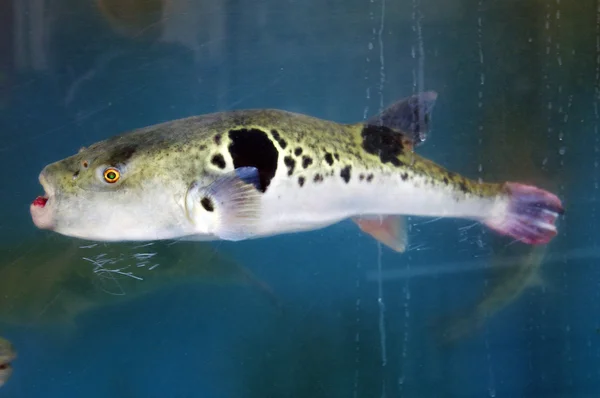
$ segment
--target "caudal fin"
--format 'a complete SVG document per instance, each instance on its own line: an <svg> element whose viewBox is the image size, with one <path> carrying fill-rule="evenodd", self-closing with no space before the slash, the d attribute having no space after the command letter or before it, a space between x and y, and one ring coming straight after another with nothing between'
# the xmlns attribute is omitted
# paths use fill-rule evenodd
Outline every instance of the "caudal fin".
<svg viewBox="0 0 600 398"><path fill-rule="evenodd" d="M557 233L555 222L558 216L564 213L564 209L560 200L556 195L536 187L517 183L507 182L505 186L510 196L510 200L504 217L497 218L483 222L490 228L502 234L507 235L527 244L544 244L549 242Z"/></svg>

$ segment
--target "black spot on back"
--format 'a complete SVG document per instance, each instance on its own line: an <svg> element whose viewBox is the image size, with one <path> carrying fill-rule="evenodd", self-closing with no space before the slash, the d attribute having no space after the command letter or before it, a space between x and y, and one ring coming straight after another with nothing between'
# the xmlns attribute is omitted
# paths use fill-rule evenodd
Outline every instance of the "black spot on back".
<svg viewBox="0 0 600 398"><path fill-rule="evenodd" d="M361 173L359 176L359 180L361 181L364 180L365 177L364 174Z"/></svg>
<svg viewBox="0 0 600 398"><path fill-rule="evenodd" d="M314 182L322 182L323 180L323 176L320 174L316 174L314 177Z"/></svg>
<svg viewBox="0 0 600 398"><path fill-rule="evenodd" d="M299 186L302 187L304 185L305 181L305 177L301 176L298 179Z"/></svg>
<svg viewBox="0 0 600 398"><path fill-rule="evenodd" d="M327 152L325 155L325 159L327 163L331 166L333 165L333 158L332 154Z"/></svg>
<svg viewBox="0 0 600 398"><path fill-rule="evenodd" d="M108 164L112 166L116 166L124 163L128 161L133 155L137 149L137 145L128 145L126 146L118 147L114 149L107 161Z"/></svg>
<svg viewBox="0 0 600 398"><path fill-rule="evenodd" d="M345 182L347 183L350 181L351 173L351 166L347 165L349 166L344 167L340 172L340 175Z"/></svg>
<svg viewBox="0 0 600 398"><path fill-rule="evenodd" d="M214 165L222 169L223 169L226 167L226 163L224 158L221 154L217 154L212 157L211 162Z"/></svg>
<svg viewBox="0 0 600 398"><path fill-rule="evenodd" d="M372 181L374 176L372 175L374 174L369 174L366 179L367 182L371 182Z"/></svg>
<svg viewBox="0 0 600 398"><path fill-rule="evenodd" d="M391 159L391 163L395 166L397 167L402 166L405 164L396 157L392 157Z"/></svg>
<svg viewBox="0 0 600 398"><path fill-rule="evenodd" d="M339 154L337 153L335 153L334 156L337 161L339 161Z"/></svg>
<svg viewBox="0 0 600 398"><path fill-rule="evenodd" d="M291 176L293 173L295 166L295 161L292 157L288 156L285 156L284 159L284 164L287 166L288 170L288 176Z"/></svg>
<svg viewBox="0 0 600 398"><path fill-rule="evenodd" d="M402 173L401 175L401 179L404 181L406 181L408 178L408 174L406 173Z"/></svg>
<svg viewBox="0 0 600 398"><path fill-rule="evenodd" d="M228 148L232 158L234 168L245 167L254 167L258 170L260 183L260 191L265 192L276 172L279 152L265 132L257 129L240 129L229 131L229 138L232 141Z"/></svg>
<svg viewBox="0 0 600 398"><path fill-rule="evenodd" d="M297 147L296 149L295 147L294 153L296 156L300 156L301 155L303 151L301 147Z"/></svg>
<svg viewBox="0 0 600 398"><path fill-rule="evenodd" d="M202 206L205 210L209 212L213 212L214 210L214 206L212 200L208 197L203 197L200 202Z"/></svg>
<svg viewBox="0 0 600 398"><path fill-rule="evenodd" d="M214 141L216 145L220 145L221 141L221 134L216 134L214 137Z"/></svg>
<svg viewBox="0 0 600 398"><path fill-rule="evenodd" d="M394 166L400 166L403 164L396 158L403 153L402 136L401 134L383 126L366 125L363 129L361 135L363 139L363 143L362 145L366 152L378 156L383 163L391 162Z"/></svg>
<svg viewBox="0 0 600 398"><path fill-rule="evenodd" d="M459 184L459 189L464 193L468 193L468 188L464 180L461 180Z"/></svg>
<svg viewBox="0 0 600 398"><path fill-rule="evenodd" d="M311 157L305 155L302 159L302 165L305 169L310 166L313 162L312 158L309 158Z"/></svg>
<svg viewBox="0 0 600 398"><path fill-rule="evenodd" d="M282 149L285 149L287 146L287 142L282 138L277 130L273 129L271 130L271 134L273 137L278 143Z"/></svg>

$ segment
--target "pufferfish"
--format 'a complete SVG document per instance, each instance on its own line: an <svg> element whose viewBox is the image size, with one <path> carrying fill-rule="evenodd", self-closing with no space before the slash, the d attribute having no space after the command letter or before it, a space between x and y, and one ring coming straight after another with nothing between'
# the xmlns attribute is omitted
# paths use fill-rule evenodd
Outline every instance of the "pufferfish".
<svg viewBox="0 0 600 398"><path fill-rule="evenodd" d="M403 251L407 243L403 216L449 217L476 220L499 233L528 244L545 244L558 233L554 222L563 211L561 200L553 194L537 187L514 182L493 183L472 180L450 171L415 153L415 147L425 140L437 94L430 90L398 101L366 121L344 124L286 111L269 109L237 110L184 118L134 130L96 143L67 158L45 166L38 178L46 193L34 200L29 209L35 226L69 236L98 241L139 241L171 239L236 241L320 229L350 218L368 234L394 250Z"/></svg>
<svg viewBox="0 0 600 398"><path fill-rule="evenodd" d="M11 363L16 357L16 352L13 346L9 341L4 338L0 337L0 387L4 386L7 381L12 375L12 367Z"/></svg>

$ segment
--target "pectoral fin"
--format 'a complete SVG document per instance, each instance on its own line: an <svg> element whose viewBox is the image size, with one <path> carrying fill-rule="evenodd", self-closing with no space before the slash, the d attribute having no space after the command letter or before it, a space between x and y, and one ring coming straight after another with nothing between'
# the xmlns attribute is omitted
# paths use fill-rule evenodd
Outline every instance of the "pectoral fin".
<svg viewBox="0 0 600 398"><path fill-rule="evenodd" d="M193 183L190 187L186 196L186 211L189 219L197 223L210 223L212 227L210 232L220 239L235 241L247 239L253 236L259 222L261 210L260 205L259 177L258 170L253 167L241 167L220 177L208 186L202 186L198 183Z"/></svg>
<svg viewBox="0 0 600 398"><path fill-rule="evenodd" d="M352 219L360 228L364 232L370 235L375 239L393 250L403 253L408 245L408 235L406 222L406 218L403 216L362 216L360 217L355 217Z"/></svg>

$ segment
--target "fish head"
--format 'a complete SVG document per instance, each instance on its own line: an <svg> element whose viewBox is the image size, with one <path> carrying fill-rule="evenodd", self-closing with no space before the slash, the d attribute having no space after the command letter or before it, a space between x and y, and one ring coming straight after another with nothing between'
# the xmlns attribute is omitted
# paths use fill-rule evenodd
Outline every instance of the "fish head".
<svg viewBox="0 0 600 398"><path fill-rule="evenodd" d="M14 348L11 343L7 340L0 337L0 387L3 386L12 374L12 368L11 363L16 357L16 352Z"/></svg>
<svg viewBox="0 0 600 398"><path fill-rule="evenodd" d="M136 144L134 140L109 139L81 150L78 154L45 166L38 177L46 195L35 198L30 207L33 222L38 228L49 230L68 236L97 241L131 241L165 239L178 234L175 229L183 223L178 217L176 196L173 190L185 192L185 186L177 182L181 181L172 163L168 165L163 152L169 148L151 146L152 143Z"/></svg>

